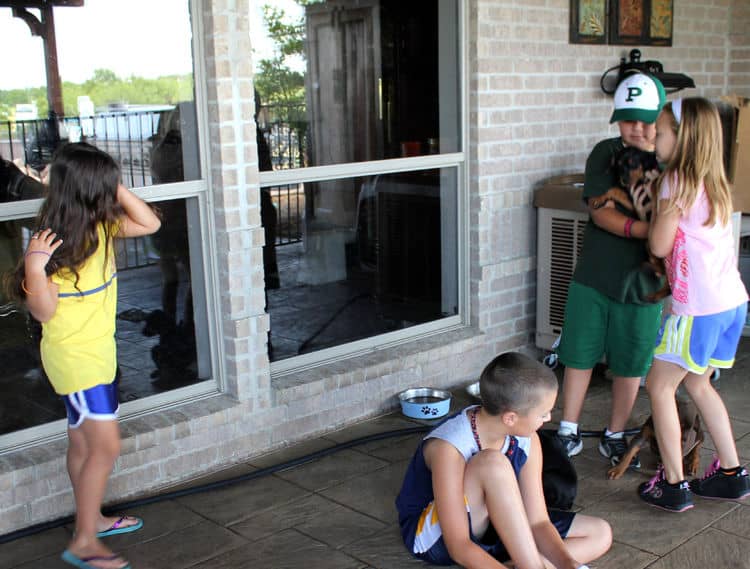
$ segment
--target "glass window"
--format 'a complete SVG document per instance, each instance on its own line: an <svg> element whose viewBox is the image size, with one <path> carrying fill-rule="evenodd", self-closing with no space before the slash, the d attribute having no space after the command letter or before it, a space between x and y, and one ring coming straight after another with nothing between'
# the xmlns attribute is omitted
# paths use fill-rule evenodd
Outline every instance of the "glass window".
<svg viewBox="0 0 750 569"><path fill-rule="evenodd" d="M8 58L0 82L0 156L42 171L56 147L65 142L84 140L101 148L120 161L125 183L133 187L201 178L198 159L191 44L191 29L188 0L167 0L155 4L142 0L89 0L69 5L39 9L15 9L18 16L9 8L0 8L0 50L15 57ZM110 35L113 18L117 19L118 25L138 34L138 41L128 42L115 41ZM43 37L32 36L27 21L44 23L49 20L52 13L53 35L42 24ZM57 58L44 57L43 43L50 53L57 52Z"/></svg>
<svg viewBox="0 0 750 569"><path fill-rule="evenodd" d="M456 152L460 150L460 82L458 72L457 1L404 2L399 0L341 0L315 1L251 0L254 51L256 98L259 102L258 122L270 149L270 165L274 170Z"/></svg>
<svg viewBox="0 0 750 569"><path fill-rule="evenodd" d="M194 86L192 27L189 0L91 0L73 1L60 6L15 11L0 7L0 52L15 55L4 60L4 71L0 79L0 273L6 274L14 268L24 248L33 219L45 188L22 172L21 168L39 172L48 164L55 149L66 142L85 141L107 151L120 163L124 185L137 189L160 184L147 193L164 217L161 230L151 237L115 241L118 281L117 344L121 402L132 401L205 382L212 374L200 212L205 203L199 151ZM46 380L37 355L41 326L5 296L0 294L0 361L13 363L0 379L3 411L0 415L0 436L64 417L63 407ZM32 35L26 21L50 21L48 9L53 15L57 66L42 48L44 38ZM112 21L127 32L121 37L112 37ZM203 391L217 388L211 381Z"/></svg>
<svg viewBox="0 0 750 569"><path fill-rule="evenodd" d="M307 214L304 238L290 239L293 229L279 225L275 247L266 247L275 269L266 272L268 310L271 320L271 359L283 359L418 325L458 314L458 270L456 260L457 218L456 195L457 172L454 167L305 183L291 188L266 188L280 221L291 203L303 201Z"/></svg>
<svg viewBox="0 0 750 569"><path fill-rule="evenodd" d="M369 346L456 323L460 315L459 218L463 171L461 104L462 82L459 61L459 4L457 0L414 2L387 0L325 1L251 0L251 38L254 48L257 136L261 183L261 217L265 232L264 266L267 306L270 317L269 355L272 361L290 360L276 370L294 366L293 358L328 349L355 350L358 342L369 341Z"/></svg>

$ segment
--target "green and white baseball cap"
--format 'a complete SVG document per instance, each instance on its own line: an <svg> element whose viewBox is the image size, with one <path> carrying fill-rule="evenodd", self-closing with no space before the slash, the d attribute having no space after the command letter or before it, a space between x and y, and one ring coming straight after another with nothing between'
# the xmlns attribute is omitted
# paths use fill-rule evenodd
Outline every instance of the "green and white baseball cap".
<svg viewBox="0 0 750 569"><path fill-rule="evenodd" d="M661 82L653 76L640 73L634 73L623 79L617 87L614 96L614 111L610 119L610 123L626 120L635 121L641 121L645 123L654 123L666 101L666 92Z"/></svg>

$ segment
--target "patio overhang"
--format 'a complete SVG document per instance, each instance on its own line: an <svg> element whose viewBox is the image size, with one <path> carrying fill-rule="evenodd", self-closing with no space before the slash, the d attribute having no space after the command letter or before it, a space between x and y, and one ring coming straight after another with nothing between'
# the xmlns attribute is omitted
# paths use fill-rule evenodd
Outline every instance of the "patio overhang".
<svg viewBox="0 0 750 569"><path fill-rule="evenodd" d="M32 35L41 37L43 42L47 83L47 97L50 112L60 116L64 115L61 81L59 73L56 44L53 9L55 7L80 7L84 6L84 0L0 0L0 7L12 8L13 16L22 19L28 26ZM29 9L38 9L40 13L39 17L29 11Z"/></svg>

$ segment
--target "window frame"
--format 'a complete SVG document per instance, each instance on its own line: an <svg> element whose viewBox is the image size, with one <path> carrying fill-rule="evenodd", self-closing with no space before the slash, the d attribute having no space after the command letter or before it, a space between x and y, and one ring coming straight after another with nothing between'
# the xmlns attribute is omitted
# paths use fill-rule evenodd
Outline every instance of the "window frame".
<svg viewBox="0 0 750 569"><path fill-rule="evenodd" d="M146 202L157 204L161 201L183 198L198 199L198 207L200 239L190 239L191 244L200 241L200 250L192 252L196 261L200 261L203 283L201 293L205 294L206 322L210 363L210 377L187 386L174 389L135 400L121 403L119 417L121 421L154 413L226 392L224 353L221 337L221 309L216 293L219 289L216 233L209 158L206 54L204 37L203 14L200 0L188 0L185 8L189 10L191 23L194 91L200 178L196 180L132 188L133 192ZM66 436L67 419L61 419L0 435L0 455L61 439ZM0 222L22 218L34 217L42 203L42 199L3 203L0 209Z"/></svg>
<svg viewBox="0 0 750 569"><path fill-rule="evenodd" d="M457 58L459 69L455 70L459 80L460 151L434 155L355 162L272 171L260 171L260 188L269 188L295 184L433 169L456 168L456 189L457 219L456 234L458 314L433 321L292 357L270 363L271 379L338 361L373 351L401 345L434 335L448 332L468 326L471 320L469 294L469 266L470 240L468 223L470 174L468 165L469 123L468 103L469 67L467 43L468 33L468 11L467 0L457 0L458 22L455 29L458 49Z"/></svg>

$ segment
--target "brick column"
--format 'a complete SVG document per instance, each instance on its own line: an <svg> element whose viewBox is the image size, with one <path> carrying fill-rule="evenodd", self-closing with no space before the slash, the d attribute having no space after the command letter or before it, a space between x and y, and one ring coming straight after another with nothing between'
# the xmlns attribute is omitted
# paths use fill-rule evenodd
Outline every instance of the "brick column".
<svg viewBox="0 0 750 569"><path fill-rule="evenodd" d="M262 250L264 236L260 221L259 175L255 132L249 11L248 0L210 0L203 4L206 54L206 77L208 112L210 170L209 175L217 242L218 290L222 316L222 339L225 355L223 380L227 391L242 400L252 400L261 407L268 407L270 384L266 340L269 323L265 308Z"/></svg>

